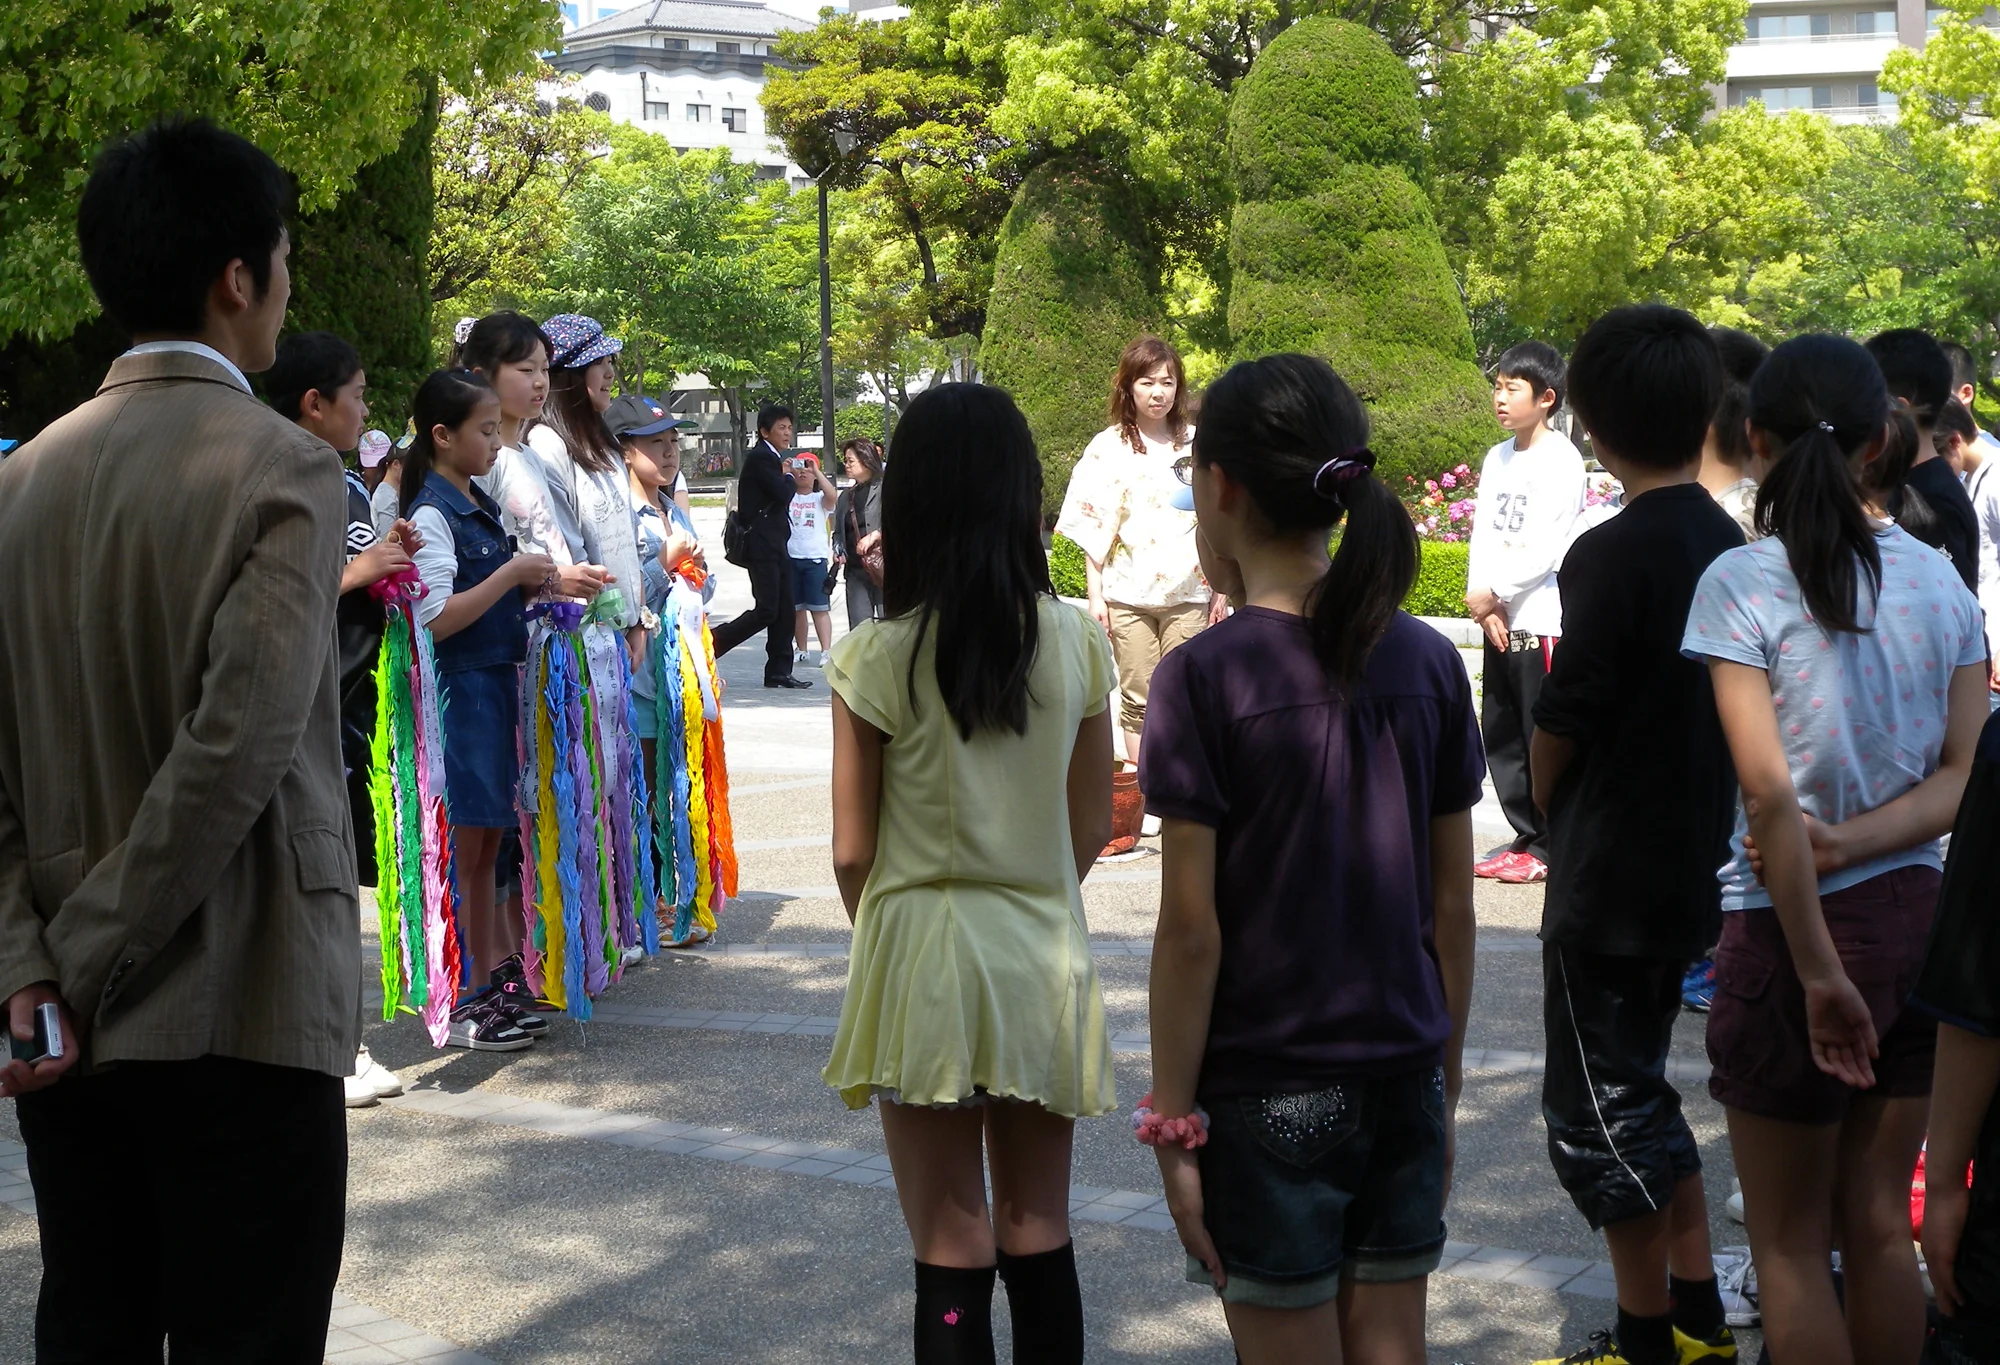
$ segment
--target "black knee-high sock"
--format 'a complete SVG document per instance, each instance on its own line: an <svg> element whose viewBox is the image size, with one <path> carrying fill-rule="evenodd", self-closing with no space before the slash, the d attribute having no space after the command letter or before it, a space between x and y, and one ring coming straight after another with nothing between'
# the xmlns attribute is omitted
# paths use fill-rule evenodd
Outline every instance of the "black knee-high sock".
<svg viewBox="0 0 2000 1365"><path fill-rule="evenodd" d="M1726 1325L1716 1277L1712 1274L1704 1280L1685 1280L1669 1275L1673 1325L1687 1335L1704 1341L1717 1337Z"/></svg>
<svg viewBox="0 0 2000 1365"><path fill-rule="evenodd" d="M1026 1256L1013 1256L1001 1250L998 1254L998 1275L1006 1285L1013 1332L1014 1365L1080 1365L1084 1358L1083 1315L1072 1242L1058 1248Z"/></svg>
<svg viewBox="0 0 2000 1365"><path fill-rule="evenodd" d="M995 1358L991 1319L991 1301L996 1271L994 1267L971 1269L938 1266L916 1261L915 1265L916 1299L914 1340L916 1365L993 1365Z"/></svg>

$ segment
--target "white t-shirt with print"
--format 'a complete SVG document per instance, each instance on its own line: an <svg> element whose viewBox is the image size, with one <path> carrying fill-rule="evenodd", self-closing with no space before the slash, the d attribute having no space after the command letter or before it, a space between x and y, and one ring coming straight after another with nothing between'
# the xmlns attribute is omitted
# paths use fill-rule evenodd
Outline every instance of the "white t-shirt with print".
<svg viewBox="0 0 2000 1365"><path fill-rule="evenodd" d="M1575 538L1587 488L1584 461L1573 443L1560 432L1547 431L1527 450L1517 450L1513 436L1490 448L1480 469L1474 525L1469 544L1468 588L1490 590L1505 604L1510 629L1544 637L1560 636L1562 627L1557 569Z"/></svg>
<svg viewBox="0 0 2000 1365"><path fill-rule="evenodd" d="M1103 565L1101 580L1105 600L1125 606L1154 609L1208 601L1211 594L1200 573L1194 538L1195 516L1171 505L1181 486L1172 471L1173 463L1190 452L1195 428L1189 427L1179 443L1153 441L1142 436L1143 451L1135 451L1120 429L1112 426L1091 439L1072 472L1056 531L1077 544L1089 558Z"/></svg>
<svg viewBox="0 0 2000 1365"><path fill-rule="evenodd" d="M787 550L790 559L825 560L830 558L829 510L824 507L824 494L816 490L808 493L794 493L789 506L790 530Z"/></svg>
<svg viewBox="0 0 2000 1365"><path fill-rule="evenodd" d="M1762 669L1769 675L1781 740L1801 810L1828 824L1842 823L1901 796L1936 770L1946 729L1950 676L1954 667L1982 662L1986 654L1978 604L1945 557L1886 521L1877 533L1883 571L1879 602L1871 602L1868 577L1861 573L1861 633L1827 632L1808 613L1783 543L1775 535L1726 552L1711 563L1698 584L1681 648L1691 658L1724 660ZM1747 823L1739 806L1731 859L1720 871L1724 910L1770 906L1770 895L1755 878L1744 850ZM1943 866L1935 840L1820 877L1821 894L1853 886L1895 868L1914 865Z"/></svg>

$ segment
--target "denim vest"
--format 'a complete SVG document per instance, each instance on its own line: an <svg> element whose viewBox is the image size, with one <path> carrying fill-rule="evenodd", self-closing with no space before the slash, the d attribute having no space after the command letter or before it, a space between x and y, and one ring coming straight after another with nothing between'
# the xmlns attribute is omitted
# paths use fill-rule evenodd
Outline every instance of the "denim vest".
<svg viewBox="0 0 2000 1365"><path fill-rule="evenodd" d="M486 494L476 488L470 501L449 481L434 474L426 479L408 511L428 504L442 512L451 528L458 562L452 588L455 594L467 592L501 569L514 555L514 540L503 530L500 509ZM525 615L517 593L504 593L477 621L451 636L433 641L437 670L442 674L520 663L525 660L527 635Z"/></svg>

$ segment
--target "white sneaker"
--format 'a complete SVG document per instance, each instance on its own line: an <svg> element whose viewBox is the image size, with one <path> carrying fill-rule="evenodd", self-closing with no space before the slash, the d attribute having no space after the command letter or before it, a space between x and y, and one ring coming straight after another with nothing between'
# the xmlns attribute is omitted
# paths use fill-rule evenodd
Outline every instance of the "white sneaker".
<svg viewBox="0 0 2000 1365"><path fill-rule="evenodd" d="M1746 1222L1744 1198L1739 1188L1728 1197L1725 1207L1729 1217L1739 1223Z"/></svg>
<svg viewBox="0 0 2000 1365"><path fill-rule="evenodd" d="M809 667L824 668L826 651L814 649L806 652L807 656L805 661Z"/></svg>
<svg viewBox="0 0 2000 1365"><path fill-rule="evenodd" d="M1748 1246L1716 1247L1712 1256L1717 1283L1727 1325L1734 1329L1757 1327L1761 1324L1757 1277Z"/></svg>
<svg viewBox="0 0 2000 1365"><path fill-rule="evenodd" d="M1146 814L1142 817L1141 832L1141 837L1156 837L1160 834L1162 826L1160 817L1150 814Z"/></svg>
<svg viewBox="0 0 2000 1365"><path fill-rule="evenodd" d="M808 652L804 649L795 647L793 655L794 666L802 665L807 662Z"/></svg>
<svg viewBox="0 0 2000 1365"><path fill-rule="evenodd" d="M355 1073L356 1077L366 1080L378 1098L386 1098L401 1095L404 1089L399 1077L393 1072L374 1060L365 1046L359 1050Z"/></svg>
<svg viewBox="0 0 2000 1365"><path fill-rule="evenodd" d="M644 960L646 954L643 946L635 944L621 950L620 963L621 968L628 968Z"/></svg>
<svg viewBox="0 0 2000 1365"><path fill-rule="evenodd" d="M357 1074L344 1078L344 1103L347 1108L371 1107L379 1104L379 1098L365 1076Z"/></svg>

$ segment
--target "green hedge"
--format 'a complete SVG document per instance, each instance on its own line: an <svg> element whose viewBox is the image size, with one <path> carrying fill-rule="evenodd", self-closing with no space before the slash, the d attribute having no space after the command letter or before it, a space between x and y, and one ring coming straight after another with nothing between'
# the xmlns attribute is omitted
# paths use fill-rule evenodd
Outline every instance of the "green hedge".
<svg viewBox="0 0 2000 1365"><path fill-rule="evenodd" d="M1421 544L1421 560L1418 576L1404 604L1404 609L1416 615L1452 618L1464 618L1465 614L1464 598L1467 588L1469 545L1463 543L1425 542Z"/></svg>
<svg viewBox="0 0 2000 1365"><path fill-rule="evenodd" d="M1421 545L1422 558L1417 578L1403 608L1415 615L1455 618L1463 617L1470 547L1463 543L1426 542ZM1070 540L1060 536L1053 537L1048 562L1055 591L1062 596L1082 598L1087 594L1082 551Z"/></svg>
<svg viewBox="0 0 2000 1365"><path fill-rule="evenodd" d="M1160 265L1130 191L1111 170L1087 158L1063 157L1046 162L1027 176L1001 228L979 364L986 381L1009 391L1026 415L1039 447L1044 470L1044 510L1051 517L1059 510L1073 465L1090 439L1107 425L1106 404L1119 353L1136 336L1158 329L1165 312L1159 296Z"/></svg>
<svg viewBox="0 0 2000 1365"><path fill-rule="evenodd" d="M1472 457L1496 438L1485 381L1474 360L1473 335L1421 183L1426 170L1413 73L1372 30L1348 22L1316 17L1297 24L1266 48L1238 87L1230 110L1228 154L1239 197L1231 222L1229 328L1236 359L1297 350L1326 357L1368 405L1380 472L1395 487L1403 474L1428 479Z"/></svg>
<svg viewBox="0 0 2000 1365"><path fill-rule="evenodd" d="M393 153L361 169L352 188L330 209L299 219L292 228L292 289L287 331L324 330L344 337L360 352L368 382L370 424L396 437L406 425L414 392L433 367L428 260L434 201L432 148L437 119L437 98L434 87L425 98L424 110Z"/></svg>

